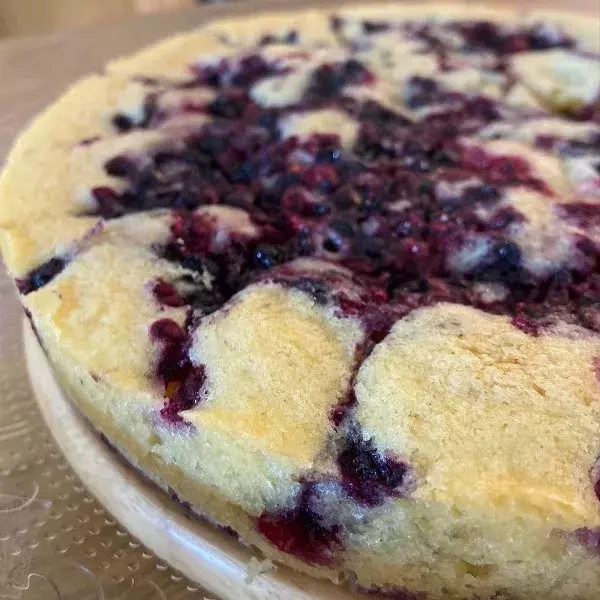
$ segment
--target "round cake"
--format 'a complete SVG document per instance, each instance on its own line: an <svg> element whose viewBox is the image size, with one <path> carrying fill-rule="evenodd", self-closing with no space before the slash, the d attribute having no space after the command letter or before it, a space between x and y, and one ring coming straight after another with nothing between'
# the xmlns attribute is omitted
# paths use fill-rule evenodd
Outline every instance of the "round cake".
<svg viewBox="0 0 600 600"><path fill-rule="evenodd" d="M108 64L104 73L83 78L35 120L15 144L0 183L1 249L26 311L64 389L97 430L135 466L185 504L280 564L386 597L418 599L598 600L600 587L600 25L597 17L548 13L520 14L467 6L390 4L263 14L212 23Z"/></svg>

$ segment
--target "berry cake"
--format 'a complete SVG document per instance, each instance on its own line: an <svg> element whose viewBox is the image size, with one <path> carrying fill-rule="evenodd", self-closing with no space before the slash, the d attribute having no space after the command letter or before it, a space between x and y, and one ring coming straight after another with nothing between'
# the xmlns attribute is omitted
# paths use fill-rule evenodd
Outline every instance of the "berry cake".
<svg viewBox="0 0 600 600"><path fill-rule="evenodd" d="M202 515L279 563L381 596L414 599L599 599L600 579L600 25L596 19L553 13L522 14L443 4L432 9L399 4L272 14L212 23L107 65L105 74L85 77L36 120L14 146L1 179L0 221L3 256L21 294L22 303L65 390L90 421L133 465Z"/></svg>

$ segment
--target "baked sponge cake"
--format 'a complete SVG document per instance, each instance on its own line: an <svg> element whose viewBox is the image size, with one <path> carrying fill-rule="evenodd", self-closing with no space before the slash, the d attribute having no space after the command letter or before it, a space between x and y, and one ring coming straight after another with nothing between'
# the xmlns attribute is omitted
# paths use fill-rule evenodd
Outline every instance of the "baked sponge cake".
<svg viewBox="0 0 600 600"><path fill-rule="evenodd" d="M598 600L600 589L600 28L597 18L554 13L520 14L447 4L433 6L372 5L271 14L213 23L107 65L105 74L83 78L34 122L15 144L0 182L1 247L25 308L64 389L96 428L140 470L216 524L228 527L270 559L308 573L393 598Z"/></svg>

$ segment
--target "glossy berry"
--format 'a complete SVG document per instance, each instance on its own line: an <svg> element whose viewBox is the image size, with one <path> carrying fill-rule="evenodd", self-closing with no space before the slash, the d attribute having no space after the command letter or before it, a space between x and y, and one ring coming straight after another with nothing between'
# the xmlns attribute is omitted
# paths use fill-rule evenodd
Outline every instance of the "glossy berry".
<svg viewBox="0 0 600 600"><path fill-rule="evenodd" d="M257 247L252 256L253 265L260 269L269 269L281 263L285 260L285 256L283 248L268 244L262 244Z"/></svg>

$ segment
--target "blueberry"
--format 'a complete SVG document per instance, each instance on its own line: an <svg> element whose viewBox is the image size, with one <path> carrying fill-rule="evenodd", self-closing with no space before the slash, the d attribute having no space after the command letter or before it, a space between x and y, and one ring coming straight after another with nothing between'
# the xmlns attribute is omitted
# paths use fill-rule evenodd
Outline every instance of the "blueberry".
<svg viewBox="0 0 600 600"><path fill-rule="evenodd" d="M227 145L227 142L222 136L207 134L191 139L190 144L196 149L202 153L212 157L217 155L224 151Z"/></svg>
<svg viewBox="0 0 600 600"><path fill-rule="evenodd" d="M242 59L236 72L232 79L233 85L240 86L248 86L250 85L262 77L269 75L273 70L271 66L265 61L261 55L257 54L252 54Z"/></svg>
<svg viewBox="0 0 600 600"><path fill-rule="evenodd" d="M312 208L311 213L309 216L322 216L328 214L329 210L329 207L325 204L321 203L317 203L312 205L311 210Z"/></svg>
<svg viewBox="0 0 600 600"><path fill-rule="evenodd" d="M496 258L493 266L499 270L510 271L517 269L521 263L521 253L519 248L514 242L504 241L499 243L495 246L493 251Z"/></svg>
<svg viewBox="0 0 600 600"><path fill-rule="evenodd" d="M319 150L316 156L316 160L318 163L333 164L339 161L341 156L341 151L337 148L327 148Z"/></svg>
<svg viewBox="0 0 600 600"><path fill-rule="evenodd" d="M344 86L345 82L341 73L332 65L323 65L314 71L309 90L311 94L317 97L329 98L335 95Z"/></svg>
<svg viewBox="0 0 600 600"><path fill-rule="evenodd" d="M117 155L105 163L104 167L107 174L116 177L127 177L135 172L135 166L132 160L123 155Z"/></svg>
<svg viewBox="0 0 600 600"><path fill-rule="evenodd" d="M291 285L292 288L300 290L310 296L314 302L320 305L326 305L329 299L328 287L322 282L316 279L307 277L303 277L294 281Z"/></svg>
<svg viewBox="0 0 600 600"><path fill-rule="evenodd" d="M428 178L423 178L419 183L417 189L417 194L430 197L434 196L435 185L434 181Z"/></svg>
<svg viewBox="0 0 600 600"><path fill-rule="evenodd" d="M343 66L342 70L344 78L348 83L356 82L360 82L362 78L366 76L367 71L362 63L355 59L349 59Z"/></svg>
<svg viewBox="0 0 600 600"><path fill-rule="evenodd" d="M357 255L366 257L375 260L381 258L386 245L383 239L375 237L361 237L356 239L353 246L353 250Z"/></svg>
<svg viewBox="0 0 600 600"><path fill-rule="evenodd" d="M333 253L337 253L341 246L341 239L330 237L325 240L323 244L323 248L327 251Z"/></svg>
<svg viewBox="0 0 600 600"><path fill-rule="evenodd" d="M290 30L286 36L283 39L286 44L290 44L292 45L298 43L299 38L298 34L296 30Z"/></svg>
<svg viewBox="0 0 600 600"><path fill-rule="evenodd" d="M481 49L487 49L500 54L504 54L508 49L508 41L507 37L500 29L498 25L489 21L476 21L463 24L458 27L460 32L464 38L467 46L466 50Z"/></svg>
<svg viewBox="0 0 600 600"><path fill-rule="evenodd" d="M269 244L260 244L253 253L252 260L254 266L263 269L269 269L285 261L285 253L281 247Z"/></svg>
<svg viewBox="0 0 600 600"><path fill-rule="evenodd" d="M121 114L116 114L112 119L112 124L119 133L125 133L131 130L134 126L133 122L130 118L125 115Z"/></svg>
<svg viewBox="0 0 600 600"><path fill-rule="evenodd" d="M496 243L491 250L487 258L473 274L476 279L488 281L500 281L508 283L516 283L521 276L521 252L518 246L512 242L503 240Z"/></svg>
<svg viewBox="0 0 600 600"><path fill-rule="evenodd" d="M203 67L196 67L194 70L196 75L196 79L191 84L195 86L199 84L206 85L217 88L221 87L222 79L222 74L220 71L219 65L208 65Z"/></svg>
<svg viewBox="0 0 600 600"><path fill-rule="evenodd" d="M244 98L240 97L221 95L211 102L208 107L209 113L215 116L227 119L239 119L243 114L246 103Z"/></svg>
<svg viewBox="0 0 600 600"><path fill-rule="evenodd" d="M141 120L138 125L141 128L146 128L150 126L153 120L157 113L157 98L155 94L150 94L152 95L148 95L144 101L143 108L143 115Z"/></svg>
<svg viewBox="0 0 600 600"><path fill-rule="evenodd" d="M574 42L562 34L553 30L552 28L542 25L536 25L527 32L526 37L530 50L545 50L560 47L572 47Z"/></svg>
<svg viewBox="0 0 600 600"><path fill-rule="evenodd" d="M433 155L432 159L432 163L437 167L447 166L451 166L456 164L456 158L451 151L445 149L441 149L436 151Z"/></svg>
<svg viewBox="0 0 600 600"><path fill-rule="evenodd" d="M361 431L351 431L346 438L337 460L344 484L349 494L365 505L372 506L381 504L388 495L396 496L401 494L401 488L404 483L409 472L409 465L378 452L372 441L363 439Z"/></svg>
<svg viewBox="0 0 600 600"><path fill-rule="evenodd" d="M216 264L212 261L204 257L196 255L191 255L183 258L181 261L182 266L187 269L198 272L202 272L207 271L213 275L218 272L218 268Z"/></svg>
<svg viewBox="0 0 600 600"><path fill-rule="evenodd" d="M308 100L330 99L338 94L344 86L351 84L360 84L370 81L372 77L365 67L357 59L350 59L344 63L339 64L327 64L320 67L314 71L307 94Z"/></svg>
<svg viewBox="0 0 600 600"><path fill-rule="evenodd" d="M357 234L357 226L355 222L341 219L337 218L332 220L330 224L330 228L334 230L336 233L345 238L354 238Z"/></svg>
<svg viewBox="0 0 600 600"><path fill-rule="evenodd" d="M244 161L238 168L234 170L230 177L232 183L250 183L256 174L256 168L254 164L250 161Z"/></svg>
<svg viewBox="0 0 600 600"><path fill-rule="evenodd" d="M32 291L41 288L51 281L54 277L64 269L66 262L61 258L53 258L48 261L33 271L30 276Z"/></svg>
<svg viewBox="0 0 600 600"><path fill-rule="evenodd" d="M334 192L332 199L334 204L337 208L342 210L346 210L352 207L357 193L354 189L349 186L343 186Z"/></svg>
<svg viewBox="0 0 600 600"><path fill-rule="evenodd" d="M386 22L380 21L364 21L362 25L363 25L363 29L366 34L372 34L382 32L390 29L390 24Z"/></svg>
<svg viewBox="0 0 600 600"><path fill-rule="evenodd" d="M283 44L294 45L298 43L299 38L298 34L296 30L290 30L287 34L278 37L274 35L270 34L265 35L260 41L259 44L261 46L272 44Z"/></svg>
<svg viewBox="0 0 600 600"><path fill-rule="evenodd" d="M21 294L26 295L44 286L48 283L59 273L63 270L67 263L66 259L55 257L44 263L29 273L26 278L16 280L16 284Z"/></svg>
<svg viewBox="0 0 600 600"><path fill-rule="evenodd" d="M276 111L270 110L262 110L259 115L257 123L259 127L266 129L274 140L277 140L279 137L279 115Z"/></svg>
<svg viewBox="0 0 600 600"><path fill-rule="evenodd" d="M339 16L335 15L331 17L330 22L331 29L336 32L340 30L344 24L346 20Z"/></svg>
<svg viewBox="0 0 600 600"><path fill-rule="evenodd" d="M478 186L466 189L463 195L463 202L468 204L480 202L492 202L497 201L500 197L498 190L494 186L487 184L482 184Z"/></svg>
<svg viewBox="0 0 600 600"><path fill-rule="evenodd" d="M441 95L439 87L436 81L432 79L418 76L414 76L407 80L404 98L406 104L409 108L414 110L440 101Z"/></svg>

